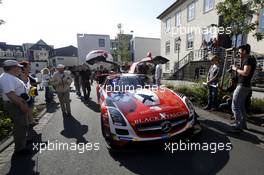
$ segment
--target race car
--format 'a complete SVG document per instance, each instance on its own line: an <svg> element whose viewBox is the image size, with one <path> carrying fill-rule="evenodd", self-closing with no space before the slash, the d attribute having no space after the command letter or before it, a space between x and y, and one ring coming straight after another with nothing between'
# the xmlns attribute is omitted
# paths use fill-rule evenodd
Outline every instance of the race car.
<svg viewBox="0 0 264 175"><path fill-rule="evenodd" d="M144 74L137 74L135 70L140 70L140 66L143 62L154 64L151 58L147 58L131 66L130 73L115 73L104 76L104 80L97 84L97 89L96 87L98 103L100 105L101 113L101 130L109 148L116 149L126 145L132 142L143 142L163 140L167 140L180 134L192 129L199 124L196 113L191 102L182 94L177 93L163 86L157 86L152 83L151 77ZM105 54L100 54L95 57L87 56L87 63L99 61L106 59Z"/></svg>
<svg viewBox="0 0 264 175"><path fill-rule="evenodd" d="M148 85L146 82L148 82L146 75L128 74L117 74L108 76L105 81L100 87L98 97L101 110L101 121L102 133L110 148L115 148L123 146L130 142L140 142L158 140L165 140L191 129L196 124L197 118L195 111L191 102L183 94L178 94L167 88Z"/></svg>

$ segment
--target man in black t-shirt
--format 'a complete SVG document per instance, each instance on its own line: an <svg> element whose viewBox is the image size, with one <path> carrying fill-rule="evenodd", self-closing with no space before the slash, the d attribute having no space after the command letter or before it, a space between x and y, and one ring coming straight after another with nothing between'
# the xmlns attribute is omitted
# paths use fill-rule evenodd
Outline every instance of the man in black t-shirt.
<svg viewBox="0 0 264 175"><path fill-rule="evenodd" d="M90 68L86 65L84 65L83 64L82 69L80 72L81 80L82 88L85 101L86 99L87 101L90 97L91 87L90 79L91 81L91 74L92 76Z"/></svg>
<svg viewBox="0 0 264 175"><path fill-rule="evenodd" d="M242 129L247 129L246 122L246 109L245 104L247 97L251 91L251 80L254 74L256 67L256 61L254 57L250 56L250 53L251 49L249 44L247 44L239 47L239 53L242 63L241 67L239 68L234 65L232 66L232 70L233 70L237 73L238 77L238 84L235 90L233 96L232 105L232 109L235 119L235 121L234 130L231 131L237 132L241 132L244 130Z"/></svg>

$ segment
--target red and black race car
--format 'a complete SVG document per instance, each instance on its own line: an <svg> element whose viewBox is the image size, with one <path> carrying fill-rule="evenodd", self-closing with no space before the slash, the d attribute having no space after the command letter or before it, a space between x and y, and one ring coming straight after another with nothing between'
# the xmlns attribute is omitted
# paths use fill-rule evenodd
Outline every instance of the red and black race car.
<svg viewBox="0 0 264 175"><path fill-rule="evenodd" d="M152 86L145 83L147 78L145 75L129 74L115 74L107 77L104 83L100 86L98 95L99 102L101 109L101 118L102 132L109 146L114 147L119 146L132 141L146 141L168 139L192 128L197 120L197 117L192 104L184 95L178 94L167 88Z"/></svg>
<svg viewBox="0 0 264 175"><path fill-rule="evenodd" d="M110 147L118 147L130 142L142 142L160 140L165 140L192 129L197 123L199 125L195 111L192 104L187 97L181 94L178 94L168 88L161 86L156 86L152 84L149 76L140 74L130 73L120 73L116 74L109 74L97 87L98 102L101 109L101 122L102 132L105 139Z"/></svg>

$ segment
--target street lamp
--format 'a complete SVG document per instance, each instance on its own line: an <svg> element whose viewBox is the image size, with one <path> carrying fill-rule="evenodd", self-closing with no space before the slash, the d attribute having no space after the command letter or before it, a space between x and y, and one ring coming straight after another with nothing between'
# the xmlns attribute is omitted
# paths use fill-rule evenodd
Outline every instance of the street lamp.
<svg viewBox="0 0 264 175"><path fill-rule="evenodd" d="M178 37L177 42L177 47L178 55L177 68L177 79L179 79L179 67L180 53L180 45L181 39L182 38Z"/></svg>

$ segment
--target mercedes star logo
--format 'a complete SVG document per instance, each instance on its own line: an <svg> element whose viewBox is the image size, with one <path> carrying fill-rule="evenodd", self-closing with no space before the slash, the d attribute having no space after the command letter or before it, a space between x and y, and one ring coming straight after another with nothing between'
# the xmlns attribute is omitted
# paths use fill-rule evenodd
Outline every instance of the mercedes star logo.
<svg viewBox="0 0 264 175"><path fill-rule="evenodd" d="M164 133L168 133L172 128L172 126L170 122L168 121L164 121L166 122L161 123L161 129Z"/></svg>

